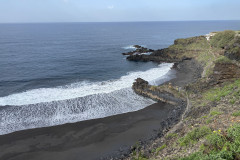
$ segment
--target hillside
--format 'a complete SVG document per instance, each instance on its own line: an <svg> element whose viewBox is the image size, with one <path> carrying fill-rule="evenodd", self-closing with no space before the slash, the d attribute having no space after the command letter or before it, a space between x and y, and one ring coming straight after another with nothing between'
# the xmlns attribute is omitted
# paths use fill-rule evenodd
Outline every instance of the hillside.
<svg viewBox="0 0 240 160"><path fill-rule="evenodd" d="M186 110L178 124L168 130L166 130L164 136L160 136L153 141L143 145L138 144L133 147L131 155L126 159L181 159L185 160L216 159L240 159L240 79L240 31L225 31L221 32L214 32L207 36L202 36L175 40L174 44L167 48L155 51L150 55L131 55L126 59L136 61L174 62L177 69L186 60L196 61L201 67L199 70L202 74L193 82L179 86L175 83L166 83L160 86L151 86L143 81L139 80L132 86L136 93L167 103L174 103L179 99L185 99L187 102ZM167 94L174 97L170 100L162 95Z"/></svg>

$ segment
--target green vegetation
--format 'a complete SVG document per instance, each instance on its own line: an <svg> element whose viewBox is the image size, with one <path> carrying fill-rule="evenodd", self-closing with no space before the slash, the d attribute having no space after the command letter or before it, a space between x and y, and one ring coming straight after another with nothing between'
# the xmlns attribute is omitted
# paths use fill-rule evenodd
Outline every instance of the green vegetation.
<svg viewBox="0 0 240 160"><path fill-rule="evenodd" d="M209 115L210 116L205 117L207 118L205 122L207 123L205 124L207 124L211 123L216 116L223 114L222 112L216 111L211 111Z"/></svg>
<svg viewBox="0 0 240 160"><path fill-rule="evenodd" d="M212 89L211 89L203 94L203 98L207 100L213 101L217 101L221 100L221 98L231 94L234 98L239 99L240 95L240 79L237 80L233 83L227 84L223 87L216 87Z"/></svg>
<svg viewBox="0 0 240 160"><path fill-rule="evenodd" d="M225 56L221 56L215 60L215 63L232 63L232 61L228 58Z"/></svg>
<svg viewBox="0 0 240 160"><path fill-rule="evenodd" d="M180 146L187 146L196 142L201 138L202 138L211 133L211 129L210 128L206 126L201 126L203 127L196 128L194 129L190 132L184 137L180 138L178 141Z"/></svg>
<svg viewBox="0 0 240 160"><path fill-rule="evenodd" d="M176 57L191 57L198 61L204 69L201 79L197 82L189 85L186 91L189 97L189 101L191 105L190 111L188 116L183 118L183 130L175 131L178 133L170 133L165 136L162 143L166 143L158 148L150 149L151 155L149 158L153 157L158 158L163 155L168 159L195 160L219 160L224 159L235 160L240 159L240 124L229 127L235 122L239 122L240 112L238 105L240 101L240 79L233 79L226 82L215 85L210 84L209 81L214 70L214 67L221 63L232 63L239 66L236 56L231 53L233 52L240 57L240 35L240 31L225 31L223 32L217 32L208 42L204 36L176 40L173 45L169 47L169 51L173 51L173 57L177 52ZM179 90L168 84L161 86L152 86L151 90L158 89L172 93L177 94ZM147 159L140 155L138 154L138 159ZM191 155L183 158L178 158L180 157L191 153ZM220 128L226 128L222 131L217 129ZM229 107L230 111L226 111ZM192 152L197 150L197 152L193 153ZM172 50L179 50L176 52ZM194 127L195 125L201 127ZM228 126L229 128L225 130Z"/></svg>
<svg viewBox="0 0 240 160"><path fill-rule="evenodd" d="M220 131L222 130L214 131L206 137L206 141L200 151L192 154L190 156L183 158L180 159L183 160L222 160L226 159L229 160L240 159L240 124L231 127L230 126L228 130L224 132Z"/></svg>
<svg viewBox="0 0 240 160"><path fill-rule="evenodd" d="M170 138L177 137L179 135L176 133L169 133L166 137L166 138Z"/></svg>
<svg viewBox="0 0 240 160"><path fill-rule="evenodd" d="M169 50L177 50L181 52L182 51L183 53L178 55L182 57L184 56L189 57L195 57L202 53L207 52L207 51L210 47L205 37L204 36L200 36L198 37L193 37L185 39L178 39L174 41L174 45L169 46Z"/></svg>
<svg viewBox="0 0 240 160"><path fill-rule="evenodd" d="M167 147L165 143L163 146L162 144L162 146L157 148L155 152L157 153Z"/></svg>
<svg viewBox="0 0 240 160"><path fill-rule="evenodd" d="M228 45L232 43L231 42L234 40L235 36L235 32L234 31L226 30L226 31L215 33L217 34L213 36L210 42L213 47L222 48L223 48Z"/></svg>
<svg viewBox="0 0 240 160"><path fill-rule="evenodd" d="M211 116L215 116L223 114L221 113L223 112L215 111L211 111L210 114Z"/></svg>
<svg viewBox="0 0 240 160"><path fill-rule="evenodd" d="M236 117L239 116L240 116L240 111L236 111L238 112L234 112L232 115Z"/></svg>

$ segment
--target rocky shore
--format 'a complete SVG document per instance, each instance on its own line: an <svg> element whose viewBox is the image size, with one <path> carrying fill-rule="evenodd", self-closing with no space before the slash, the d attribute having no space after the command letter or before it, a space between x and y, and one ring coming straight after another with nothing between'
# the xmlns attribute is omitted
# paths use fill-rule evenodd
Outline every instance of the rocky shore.
<svg viewBox="0 0 240 160"><path fill-rule="evenodd" d="M240 159L239 152L230 147L240 147L233 140L240 141L240 134L232 136L232 128L239 133L240 125L240 78L240 65L239 61L240 49L240 31L224 31L222 32L215 32L211 37L207 36L202 36L175 40L174 44L168 48L155 51L149 55L131 55L127 57L128 60L135 61L175 62L174 69L180 69L185 66L184 72L192 71L192 65L188 64L194 64L194 70L191 74L191 81L186 76L185 81L175 81L166 83L159 86L150 86L147 82L142 79L137 79L133 85L133 89L137 94L170 104L178 104L180 99L184 101L184 94L186 95L185 99L186 105L182 118L175 126L165 133L162 137L156 138L153 142L140 146L133 151L126 159L180 159L184 160L203 159ZM227 144L229 147L225 148Z"/></svg>

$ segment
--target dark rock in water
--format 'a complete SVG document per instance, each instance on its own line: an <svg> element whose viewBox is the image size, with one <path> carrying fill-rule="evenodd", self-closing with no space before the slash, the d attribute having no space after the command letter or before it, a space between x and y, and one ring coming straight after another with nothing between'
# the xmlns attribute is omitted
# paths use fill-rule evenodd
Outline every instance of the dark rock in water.
<svg viewBox="0 0 240 160"><path fill-rule="evenodd" d="M135 83L134 84L134 85L139 86L147 86L149 83L141 78L137 78Z"/></svg>
<svg viewBox="0 0 240 160"><path fill-rule="evenodd" d="M126 53L121 53L124 55L140 55L144 53L153 52L154 50L143 47L139 45L135 45L133 46L137 49L135 51L131 51Z"/></svg>
<svg viewBox="0 0 240 160"><path fill-rule="evenodd" d="M137 48L138 49L142 47L139 45L134 45L133 47Z"/></svg>

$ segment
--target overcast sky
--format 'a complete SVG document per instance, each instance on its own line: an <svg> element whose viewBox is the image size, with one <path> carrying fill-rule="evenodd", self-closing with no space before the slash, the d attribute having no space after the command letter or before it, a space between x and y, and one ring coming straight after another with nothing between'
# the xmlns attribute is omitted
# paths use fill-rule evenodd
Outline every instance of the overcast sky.
<svg viewBox="0 0 240 160"><path fill-rule="evenodd" d="M240 0L0 0L0 23L13 22L102 22L125 21L175 21L198 20L240 20Z"/></svg>

